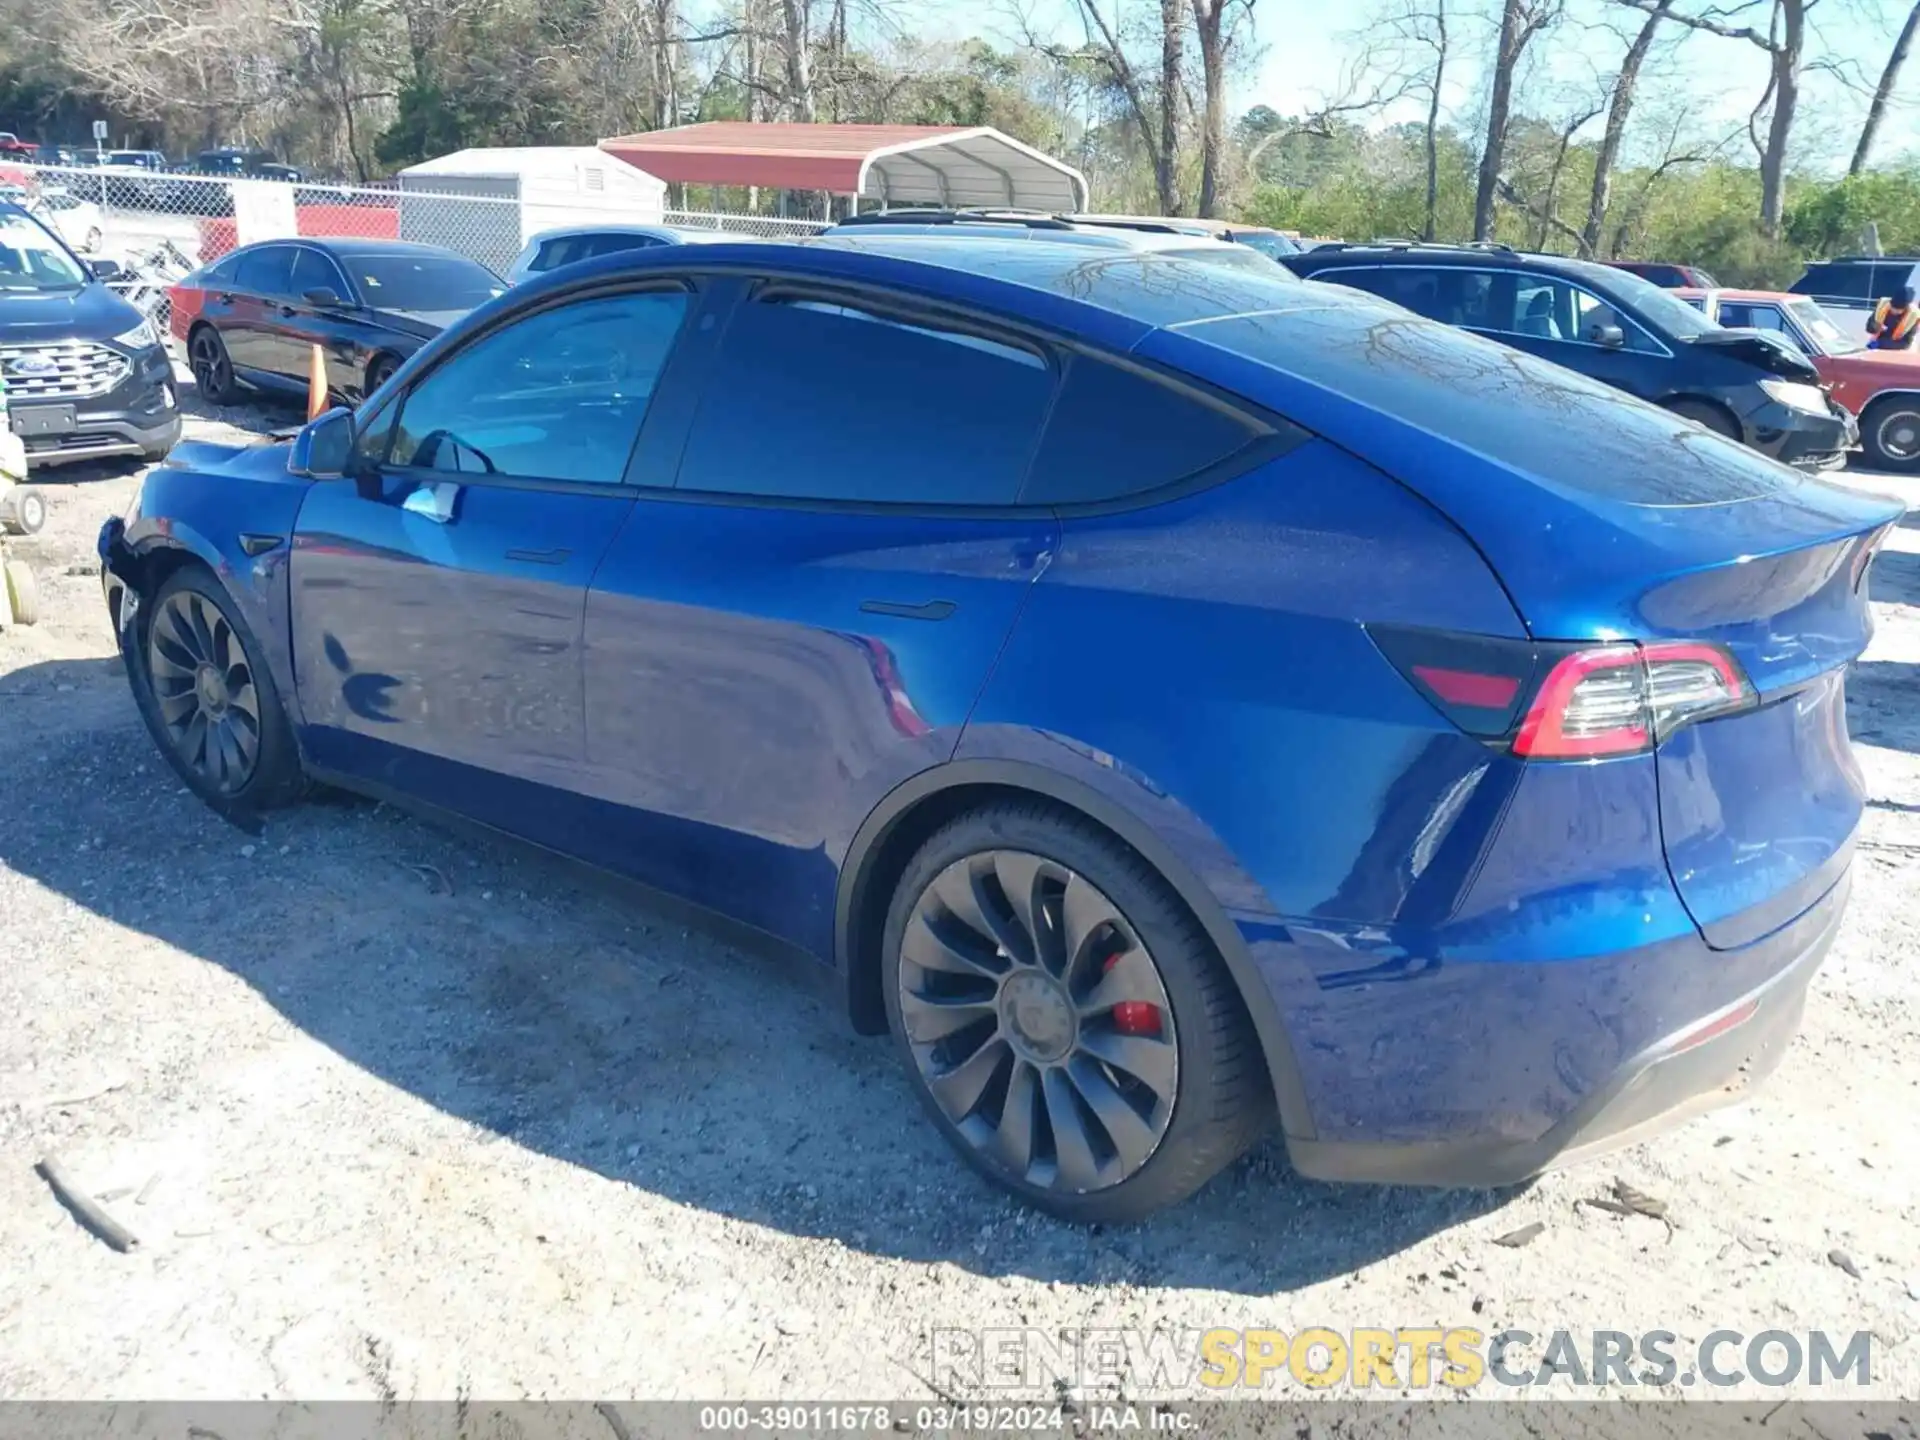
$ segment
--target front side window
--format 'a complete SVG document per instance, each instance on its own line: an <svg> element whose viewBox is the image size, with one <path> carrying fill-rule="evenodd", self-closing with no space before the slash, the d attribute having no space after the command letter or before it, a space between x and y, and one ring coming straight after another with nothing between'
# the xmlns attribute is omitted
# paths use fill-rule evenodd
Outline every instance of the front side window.
<svg viewBox="0 0 1920 1440"><path fill-rule="evenodd" d="M1761 330L1773 335L1799 353L1806 354L1806 347L1776 305L1723 301L1720 310L1720 323L1725 327Z"/></svg>
<svg viewBox="0 0 1920 1440"><path fill-rule="evenodd" d="M1626 349L1643 352L1654 349L1642 331L1616 308L1593 293L1555 277L1520 273L1500 276L1490 293L1489 322L1480 328L1530 339L1600 345L1611 330L1620 331ZM1676 298L1673 302L1697 321L1702 318Z"/></svg>
<svg viewBox="0 0 1920 1440"><path fill-rule="evenodd" d="M822 297L795 295L758 297L739 306L729 325L685 450L677 484L683 489L791 499L1003 506L1015 501L1052 395L1053 369L1037 349L973 330Z"/></svg>
<svg viewBox="0 0 1920 1440"><path fill-rule="evenodd" d="M388 464L469 476L486 475L606 484L620 483L657 381L664 369L691 298L678 289L598 298L542 310L489 332L433 369L404 398L393 434Z"/></svg>
<svg viewBox="0 0 1920 1440"><path fill-rule="evenodd" d="M331 291L344 300L350 298L346 291L345 282L333 261L319 251L303 248L296 252L291 279L291 293L303 297L313 291L323 289Z"/></svg>

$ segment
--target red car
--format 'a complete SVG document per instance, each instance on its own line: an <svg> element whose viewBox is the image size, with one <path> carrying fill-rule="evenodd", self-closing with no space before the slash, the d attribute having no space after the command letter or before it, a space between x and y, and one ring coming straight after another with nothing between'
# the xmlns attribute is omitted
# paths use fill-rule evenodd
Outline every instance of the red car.
<svg viewBox="0 0 1920 1440"><path fill-rule="evenodd" d="M0 131L0 156L26 161L31 161L37 158L39 147L36 143L22 140L15 133Z"/></svg>
<svg viewBox="0 0 1920 1440"><path fill-rule="evenodd" d="M1676 293L1722 326L1769 331L1806 355L1813 363L1834 400L1858 417L1864 459L1876 468L1905 473L1920 473L1920 350L1869 350L1856 333L1837 323L1814 299L1793 293L1726 289L1682 289Z"/></svg>
<svg viewBox="0 0 1920 1440"><path fill-rule="evenodd" d="M1662 288L1673 289L1713 289L1719 283L1706 271L1693 267L1662 262L1608 261L1609 265L1637 275Z"/></svg>

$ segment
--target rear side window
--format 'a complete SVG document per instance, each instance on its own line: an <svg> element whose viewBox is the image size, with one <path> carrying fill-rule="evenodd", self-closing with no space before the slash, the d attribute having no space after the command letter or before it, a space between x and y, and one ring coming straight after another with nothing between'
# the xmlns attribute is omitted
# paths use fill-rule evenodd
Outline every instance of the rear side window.
<svg viewBox="0 0 1920 1440"><path fill-rule="evenodd" d="M827 297L790 293L759 297L741 305L732 317L683 454L678 486L683 489L791 499L1005 506L1018 496L1055 385L1052 367L1039 352L986 334L913 315L846 304Z"/></svg>
<svg viewBox="0 0 1920 1440"><path fill-rule="evenodd" d="M1874 267L1875 277L1873 298L1890 297L1901 287L1914 284L1917 268L1908 262L1896 265L1881 264Z"/></svg>
<svg viewBox="0 0 1920 1440"><path fill-rule="evenodd" d="M1073 356L1021 500L1030 503L1067 504L1112 500L1173 484L1205 471L1247 449L1268 432L1245 417L1153 377L1092 356Z"/></svg>
<svg viewBox="0 0 1920 1440"><path fill-rule="evenodd" d="M634 250L655 247L661 242L650 236L617 232L588 237L582 258L591 258Z"/></svg>
<svg viewBox="0 0 1920 1440"><path fill-rule="evenodd" d="M269 245L248 253L240 258L237 282L241 288L262 295L286 296L292 294L292 268L295 252L293 246Z"/></svg>
<svg viewBox="0 0 1920 1440"><path fill-rule="evenodd" d="M1805 275L1791 287L1795 292L1815 295L1823 295L1864 300L1870 298L1873 267L1868 265L1828 263L1811 265Z"/></svg>

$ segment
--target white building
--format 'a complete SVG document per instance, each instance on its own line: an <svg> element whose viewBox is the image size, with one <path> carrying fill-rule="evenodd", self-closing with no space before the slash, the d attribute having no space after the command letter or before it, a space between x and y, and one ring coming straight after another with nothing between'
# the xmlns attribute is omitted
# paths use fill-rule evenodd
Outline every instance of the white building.
<svg viewBox="0 0 1920 1440"><path fill-rule="evenodd" d="M399 171L399 238L440 245L468 255L502 274L532 235L558 227L599 223L660 224L664 215L665 182L593 146L469 148Z"/></svg>

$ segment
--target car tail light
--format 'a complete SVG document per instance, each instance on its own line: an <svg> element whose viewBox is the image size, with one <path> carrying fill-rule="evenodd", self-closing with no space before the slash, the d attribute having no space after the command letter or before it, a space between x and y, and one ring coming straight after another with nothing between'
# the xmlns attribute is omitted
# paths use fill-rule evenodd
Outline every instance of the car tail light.
<svg viewBox="0 0 1920 1440"><path fill-rule="evenodd" d="M1561 658L1542 683L1513 742L1514 753L1533 759L1587 758L1634 753L1652 747L1687 723L1745 708L1754 702L1754 693L1731 655L1719 646L1701 642L1656 642L1645 645L1616 645L1579 650Z"/></svg>
<svg viewBox="0 0 1920 1440"><path fill-rule="evenodd" d="M1719 645L1693 641L1625 642L1594 646L1508 640L1432 631L1370 627L1369 633L1382 652L1434 706L1467 733L1531 760L1588 759L1647 751L1688 723L1750 707L1757 697L1733 656Z"/></svg>

